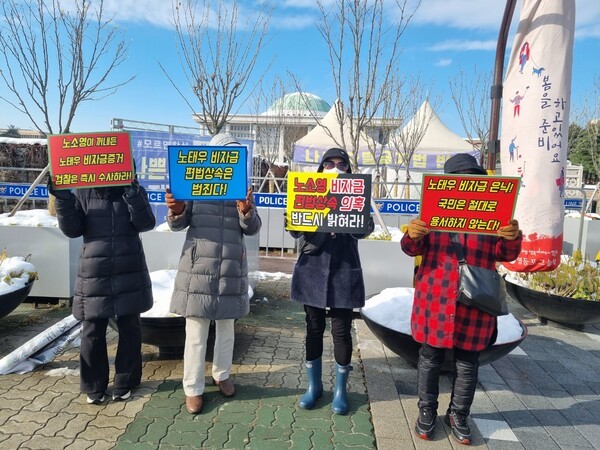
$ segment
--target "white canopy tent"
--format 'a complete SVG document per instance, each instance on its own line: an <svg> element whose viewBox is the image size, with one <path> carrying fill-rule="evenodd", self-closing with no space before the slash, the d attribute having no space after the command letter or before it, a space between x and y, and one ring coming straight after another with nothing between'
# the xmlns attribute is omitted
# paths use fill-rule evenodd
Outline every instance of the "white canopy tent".
<svg viewBox="0 0 600 450"><path fill-rule="evenodd" d="M419 109L400 131L408 136L412 133L418 135L418 130L423 128L423 124L429 122L423 137L417 146L410 163L410 175L412 183L421 183L423 173L442 173L445 161L455 154L467 153L479 159L480 155L479 150L474 149L473 145L468 142L452 131L443 123L429 102L425 100ZM403 166L398 173L400 182L406 182L406 170ZM389 182L395 180L396 172L388 169L387 178ZM420 189L411 189L411 197L420 197Z"/></svg>
<svg viewBox="0 0 600 450"><path fill-rule="evenodd" d="M441 120L430 104L428 100L425 100L417 112L403 128L401 132L408 134L412 132L416 133L419 128L423 128L422 123L429 122L424 135L417 147L410 165L411 171L424 171L441 172L445 161L452 156L459 153L468 153L478 158L479 156L479 151L474 149L472 144L471 144L449 129Z"/></svg>
<svg viewBox="0 0 600 450"><path fill-rule="evenodd" d="M302 166L313 166L319 163L322 156L329 148L341 146L343 141L349 147L352 141L349 130L350 126L350 119L346 114L344 117L344 138L343 140L335 110L336 106L335 103L314 129L293 144L294 152L293 162ZM381 146L376 141L364 133L362 133L359 138L358 161L359 165L363 165L371 157L371 150ZM347 147L346 150L350 151Z"/></svg>

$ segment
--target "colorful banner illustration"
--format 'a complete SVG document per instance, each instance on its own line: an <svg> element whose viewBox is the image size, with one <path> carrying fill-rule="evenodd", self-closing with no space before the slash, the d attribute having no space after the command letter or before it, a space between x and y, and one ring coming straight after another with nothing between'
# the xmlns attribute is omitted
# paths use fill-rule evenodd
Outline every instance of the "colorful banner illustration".
<svg viewBox="0 0 600 450"><path fill-rule="evenodd" d="M496 234L499 228L506 225L513 217L520 181L518 177L495 177L471 175L443 175L424 174L423 179L420 219L427 223L429 228L437 231L482 234Z"/></svg>
<svg viewBox="0 0 600 450"><path fill-rule="evenodd" d="M243 146L168 146L169 178L171 192L177 200L226 200L245 199L247 194L247 148Z"/></svg>
<svg viewBox="0 0 600 450"><path fill-rule="evenodd" d="M109 186L127 185L131 183L134 177L134 169L129 132L102 132L96 133L62 134L48 136L48 148L52 183L56 189L62 189Z"/></svg>
<svg viewBox="0 0 600 450"><path fill-rule="evenodd" d="M523 241L519 257L513 262L503 264L511 270L525 272L548 271L557 267L560 263L563 246L564 200L567 195L566 184L568 180L567 156L576 1L555 1L523 0L518 28L515 37L503 87L501 149L501 164L503 176L520 176L521 187L515 213L523 233Z"/></svg>
<svg viewBox="0 0 600 450"><path fill-rule="evenodd" d="M288 230L315 232L328 232L362 234L367 233L370 215L371 181L371 174L333 174L298 172L288 172L286 217Z"/></svg>

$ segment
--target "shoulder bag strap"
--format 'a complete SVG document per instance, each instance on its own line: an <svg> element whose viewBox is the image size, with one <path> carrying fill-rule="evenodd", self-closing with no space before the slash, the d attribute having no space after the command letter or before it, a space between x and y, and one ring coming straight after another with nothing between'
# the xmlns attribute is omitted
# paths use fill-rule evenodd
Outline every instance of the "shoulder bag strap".
<svg viewBox="0 0 600 450"><path fill-rule="evenodd" d="M466 264L466 262L463 251L462 246L460 242L458 234L454 233L449 233L451 237L451 239L458 261L460 265L465 264Z"/></svg>

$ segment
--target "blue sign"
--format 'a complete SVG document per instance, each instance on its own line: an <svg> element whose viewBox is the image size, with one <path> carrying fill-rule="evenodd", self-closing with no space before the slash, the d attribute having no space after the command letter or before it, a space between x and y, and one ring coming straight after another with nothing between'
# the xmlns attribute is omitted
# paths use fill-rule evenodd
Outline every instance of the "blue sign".
<svg viewBox="0 0 600 450"><path fill-rule="evenodd" d="M385 214L397 214L418 215L420 208L420 202L412 200L374 200L378 208L380 213Z"/></svg>
<svg viewBox="0 0 600 450"><path fill-rule="evenodd" d="M169 184L174 197L179 200L224 200L245 199L248 187L247 168L247 148L242 146L168 146Z"/></svg>
<svg viewBox="0 0 600 450"><path fill-rule="evenodd" d="M287 205L287 198L286 194L277 194L257 193L253 193L255 201L257 207L285 208Z"/></svg>
<svg viewBox="0 0 600 450"><path fill-rule="evenodd" d="M165 192L163 191L149 191L151 190L147 191L148 197L150 203L165 204Z"/></svg>
<svg viewBox="0 0 600 450"><path fill-rule="evenodd" d="M574 198L567 198L569 199L564 199L564 207L567 209L581 209L583 204L583 200L582 199Z"/></svg>
<svg viewBox="0 0 600 450"><path fill-rule="evenodd" d="M2 183L0 186L0 197L6 198L21 197L25 194L30 187L30 184ZM29 198L34 199L48 199L47 185L38 185L29 196Z"/></svg>

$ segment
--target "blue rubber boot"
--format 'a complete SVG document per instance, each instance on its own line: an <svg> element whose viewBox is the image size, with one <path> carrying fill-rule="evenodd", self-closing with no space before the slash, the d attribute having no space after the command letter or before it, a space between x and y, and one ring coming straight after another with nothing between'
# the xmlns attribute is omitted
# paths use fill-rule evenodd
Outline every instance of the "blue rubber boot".
<svg viewBox="0 0 600 450"><path fill-rule="evenodd" d="M347 383L349 372L353 369L351 365L341 366L337 363L335 364L336 372L336 376L333 399L331 408L334 414L343 415L347 413L349 408L347 394Z"/></svg>
<svg viewBox="0 0 600 450"><path fill-rule="evenodd" d="M322 359L319 358L313 361L305 361L308 383L308 389L299 401L298 405L304 409L312 409L315 405L317 400L321 397L323 392L322 375Z"/></svg>

